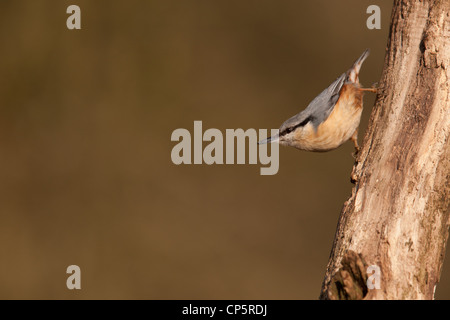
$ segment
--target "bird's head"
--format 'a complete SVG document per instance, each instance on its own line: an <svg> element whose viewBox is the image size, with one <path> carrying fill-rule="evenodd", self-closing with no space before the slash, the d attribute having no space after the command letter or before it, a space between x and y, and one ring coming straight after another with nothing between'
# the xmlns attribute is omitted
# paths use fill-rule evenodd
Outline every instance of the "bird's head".
<svg viewBox="0 0 450 320"><path fill-rule="evenodd" d="M292 146L298 148L297 144L303 135L308 123L312 120L311 117L306 117L299 115L295 115L283 123L279 129L279 133L259 142L258 144L274 143L278 143L282 145Z"/></svg>

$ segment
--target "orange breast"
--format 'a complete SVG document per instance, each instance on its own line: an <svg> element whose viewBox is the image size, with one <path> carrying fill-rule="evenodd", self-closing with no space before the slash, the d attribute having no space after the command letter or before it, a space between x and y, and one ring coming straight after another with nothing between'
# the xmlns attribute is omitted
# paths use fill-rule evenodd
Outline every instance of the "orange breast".
<svg viewBox="0 0 450 320"><path fill-rule="evenodd" d="M336 148L351 138L354 133L358 129L362 112L362 92L357 87L352 84L345 84L341 90L340 97L329 116L325 121L318 126L317 131L311 123L305 126L303 130L299 130L296 137L296 141L293 146L303 150L314 151L328 151Z"/></svg>

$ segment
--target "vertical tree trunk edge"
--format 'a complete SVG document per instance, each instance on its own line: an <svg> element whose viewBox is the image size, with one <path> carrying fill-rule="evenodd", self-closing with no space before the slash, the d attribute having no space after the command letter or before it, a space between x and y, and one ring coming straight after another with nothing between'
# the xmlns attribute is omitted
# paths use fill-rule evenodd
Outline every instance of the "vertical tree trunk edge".
<svg viewBox="0 0 450 320"><path fill-rule="evenodd" d="M361 150L355 163L352 174L355 185L341 212L321 292L320 299L433 299L442 268L449 231L450 203L450 41L450 1L431 0L419 1L395 0L392 11L390 30L380 86ZM370 289L374 274L366 272L370 266L379 267L379 288Z"/></svg>

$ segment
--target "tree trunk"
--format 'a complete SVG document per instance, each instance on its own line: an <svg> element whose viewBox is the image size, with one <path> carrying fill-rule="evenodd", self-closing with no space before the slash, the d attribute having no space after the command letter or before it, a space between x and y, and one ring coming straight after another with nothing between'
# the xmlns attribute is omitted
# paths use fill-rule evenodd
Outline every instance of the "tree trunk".
<svg viewBox="0 0 450 320"><path fill-rule="evenodd" d="M439 279L443 263L448 233L450 210L450 68L450 0L403 1L395 0L392 15L384 68L375 105L361 151L356 160L352 175L355 184L350 198L345 203L341 213L320 297L326 299L433 299L436 285ZM367 280L373 269L366 270L370 265L379 267L380 289L367 288Z"/></svg>

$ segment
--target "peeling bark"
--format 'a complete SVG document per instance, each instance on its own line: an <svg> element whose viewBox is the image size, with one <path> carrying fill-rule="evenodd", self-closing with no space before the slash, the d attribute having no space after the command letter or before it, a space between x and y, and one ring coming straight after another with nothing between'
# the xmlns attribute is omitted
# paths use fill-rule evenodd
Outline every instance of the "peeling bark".
<svg viewBox="0 0 450 320"><path fill-rule="evenodd" d="M395 0L391 20L390 34L385 59L385 64L376 101L362 147L353 168L352 179L356 180L351 196L345 203L341 213L320 297L326 299L432 299L441 272L448 235L450 211L450 80L450 1L429 0L423 1L405 1ZM367 279L367 273L355 278L349 265L360 265L364 260L364 266L375 265L381 268L381 288L368 290L362 280ZM356 284L361 288L349 289L350 294L345 293L346 284L348 289Z"/></svg>

